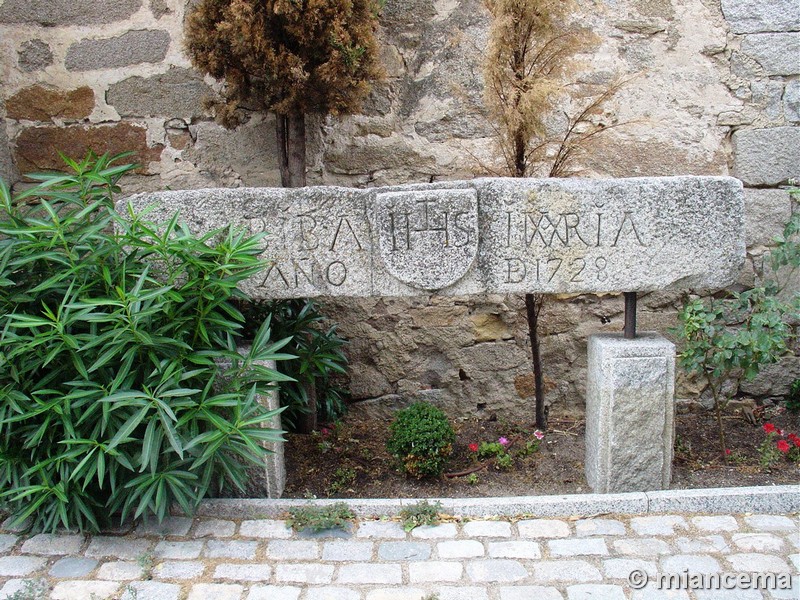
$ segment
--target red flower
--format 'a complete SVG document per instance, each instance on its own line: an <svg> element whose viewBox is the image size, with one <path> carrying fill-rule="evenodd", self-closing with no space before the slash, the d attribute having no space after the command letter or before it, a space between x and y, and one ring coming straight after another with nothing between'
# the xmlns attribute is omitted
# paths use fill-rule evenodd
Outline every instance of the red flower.
<svg viewBox="0 0 800 600"><path fill-rule="evenodd" d="M470 452L478 452L479 447L477 443L472 443L468 445Z"/></svg>
<svg viewBox="0 0 800 600"><path fill-rule="evenodd" d="M797 435L792 433L787 436L788 438L795 446L800 447L800 439Z"/></svg>
<svg viewBox="0 0 800 600"><path fill-rule="evenodd" d="M729 449L725 449L725 453L726 455L730 455L731 454L731 450Z"/></svg>
<svg viewBox="0 0 800 600"><path fill-rule="evenodd" d="M768 422L763 424L763 429L767 434L772 433L776 431L776 427L771 423Z"/></svg>
<svg viewBox="0 0 800 600"><path fill-rule="evenodd" d="M777 449L782 453L788 453L790 449L790 447L789 443L785 440L779 440L776 445L777 445Z"/></svg>

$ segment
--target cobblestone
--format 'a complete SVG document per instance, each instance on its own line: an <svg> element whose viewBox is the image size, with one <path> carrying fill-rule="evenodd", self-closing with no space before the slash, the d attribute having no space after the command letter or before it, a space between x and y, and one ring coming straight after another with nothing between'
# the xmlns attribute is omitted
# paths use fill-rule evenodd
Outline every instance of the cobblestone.
<svg viewBox="0 0 800 600"><path fill-rule="evenodd" d="M635 533L644 536L670 536L676 533L675 529L687 529L688 525L682 516L664 515L666 516L655 516L635 517L631 519L631 526Z"/></svg>
<svg viewBox="0 0 800 600"><path fill-rule="evenodd" d="M452 582L460 580L463 573L463 566L460 562L444 561L424 561L426 562L413 563L409 565L410 580L412 583L433 582L442 582L440 581Z"/></svg>
<svg viewBox="0 0 800 600"><path fill-rule="evenodd" d="M520 536L524 538L560 538L569 536L570 530L567 523L559 520L537 519L532 520L523 520L518 523L518 528Z"/></svg>
<svg viewBox="0 0 800 600"><path fill-rule="evenodd" d="M288 528L281 519L221 519L167 520L160 529L141 526L126 535L0 534L0 599L25 590L27 578L45 583L56 600L132 600L420 600L436 594L440 600L772 600L797 600L800 582L795 576L794 589L759 592L731 590L723 593L656 589L654 578L663 573L796 573L800 565L796 519L780 515L723 515L669 514L641 516L611 515L607 518L540 518L517 521L485 519L418 528L407 534L396 520L356 522L345 538L337 538L332 531L311 539ZM627 579L637 569L654 579L642 590L632 590ZM147 563L155 560L149 580L145 582Z"/></svg>
<svg viewBox="0 0 800 600"><path fill-rule="evenodd" d="M386 542L379 545L378 555L381 560L394 561L406 560L410 561L427 560L431 554L431 547L429 543L413 542Z"/></svg>
<svg viewBox="0 0 800 600"><path fill-rule="evenodd" d="M9 550L14 547L19 538L17 536L9 534L0 534L0 553L5 552Z"/></svg>
<svg viewBox="0 0 800 600"><path fill-rule="evenodd" d="M745 517L745 522L753 528L762 531L781 531L796 532L798 528L797 524L789 518L784 516L768 515L752 515Z"/></svg>
<svg viewBox="0 0 800 600"><path fill-rule="evenodd" d="M45 558L22 556L4 556L0 558L0 577L14 577L25 576L35 572L44 567L47 561Z"/></svg>
<svg viewBox="0 0 800 600"><path fill-rule="evenodd" d="M623 523L617 520L603 519L582 519L576 522L576 532L579 537L601 535L619 536L627 534Z"/></svg>
<svg viewBox="0 0 800 600"><path fill-rule="evenodd" d="M365 561L371 558L373 546L372 542L342 541L326 542L323 547L322 556L322 561Z"/></svg>
<svg viewBox="0 0 800 600"><path fill-rule="evenodd" d="M125 561L114 561L102 564L98 570L97 578L103 580L121 581L139 579L144 575L144 569L138 563Z"/></svg>
<svg viewBox="0 0 800 600"><path fill-rule="evenodd" d="M272 538L287 539L291 537L292 531L287 525L285 521L273 520L250 520L242 522L239 533L242 537Z"/></svg>
<svg viewBox="0 0 800 600"><path fill-rule="evenodd" d="M596 555L601 556L608 555L608 549L604 540L600 538L592 538L590 539L561 539L548 541L549 552L552 557L568 557L575 556Z"/></svg>
<svg viewBox="0 0 800 600"><path fill-rule="evenodd" d="M361 564L353 564L343 565L338 575L337 582L342 583L371 584L398 584L402 583L402 572L400 564L376 564L365 563Z"/></svg>
<svg viewBox="0 0 800 600"><path fill-rule="evenodd" d="M474 521L464 524L463 531L465 535L471 537L481 537L504 538L511 537L511 523L500 521Z"/></svg>
<svg viewBox="0 0 800 600"><path fill-rule="evenodd" d="M315 559L320 556L320 548L318 542L308 541L300 541L276 540L269 543L267 547L267 555L270 559L283 560L304 560Z"/></svg>
<svg viewBox="0 0 800 600"><path fill-rule="evenodd" d="M80 535L64 535L38 534L25 541L22 545L21 551L24 553L44 555L68 555L78 553L84 541L84 536Z"/></svg>
<svg viewBox="0 0 800 600"><path fill-rule="evenodd" d="M154 519L140 524L136 530L136 534L144 536L186 536L191 528L192 524L192 519L187 517L167 517L160 523Z"/></svg>
<svg viewBox="0 0 800 600"><path fill-rule="evenodd" d="M236 584L195 584L192 588L187 600L240 600L243 590L243 586Z"/></svg>
<svg viewBox="0 0 800 600"><path fill-rule="evenodd" d="M297 587L289 586L270 586L253 586L247 596L247 600L298 600L302 589Z"/></svg>
<svg viewBox="0 0 800 600"><path fill-rule="evenodd" d="M155 566L153 573L156 578L161 579L179 579L186 580L195 579L201 576L205 569L205 565L201 562L195 561L165 561Z"/></svg>
<svg viewBox="0 0 800 600"><path fill-rule="evenodd" d="M493 558L508 558L537 559L541 557L541 551L538 543L526 541L510 541L508 542L490 542L488 546L488 555Z"/></svg>
<svg viewBox="0 0 800 600"><path fill-rule="evenodd" d="M203 548L203 542L193 541L180 541L176 542L166 541L162 541L157 544L153 552L155 557L169 559L178 559L182 560L198 558Z"/></svg>
<svg viewBox="0 0 800 600"><path fill-rule="evenodd" d="M785 542L780 538L772 534L746 533L741 533L732 535L733 544L740 550L761 552L766 551L779 551L784 548Z"/></svg>
<svg viewBox="0 0 800 600"><path fill-rule="evenodd" d="M178 600L181 592L181 587L176 584L172 584L150 581L136 581L126 585L126 590L122 597L122 600Z"/></svg>
<svg viewBox="0 0 800 600"><path fill-rule="evenodd" d="M105 600L110 598L120 589L121 584L117 582L105 581L64 581L56 584L52 591L50 596L51 600Z"/></svg>
<svg viewBox="0 0 800 600"><path fill-rule="evenodd" d="M213 575L214 579L225 579L245 581L266 581L270 579L272 572L271 566L267 564L236 564L224 563L216 566Z"/></svg>
<svg viewBox="0 0 800 600"><path fill-rule="evenodd" d="M500 600L529 600L533 599L540 600L564 600L562 595L555 587L535 586L519 586L517 587L504 587L500 588Z"/></svg>
<svg viewBox="0 0 800 600"><path fill-rule="evenodd" d="M466 566L467 573L470 579L475 582L510 582L523 579L528 576L528 572L520 562L509 560L480 560L468 562Z"/></svg>
<svg viewBox="0 0 800 600"><path fill-rule="evenodd" d="M713 535L697 538L691 538L681 537L676 540L676 545L680 553L714 553L730 551L730 546L721 535Z"/></svg>
<svg viewBox="0 0 800 600"><path fill-rule="evenodd" d="M258 542L231 540L208 540L204 554L208 558L232 558L246 560L255 558Z"/></svg>
<svg viewBox="0 0 800 600"><path fill-rule="evenodd" d="M482 543L475 540L456 540L454 541L441 542L437 544L437 550L440 558L465 558L480 557L484 555L484 547Z"/></svg>
<svg viewBox="0 0 800 600"><path fill-rule="evenodd" d="M48 573L51 577L64 579L71 578L81 578L86 576L98 566L99 562L98 560L80 557L64 557L56 562L50 569Z"/></svg>
<svg viewBox="0 0 800 600"><path fill-rule="evenodd" d="M233 536L236 529L236 523L228 520L211 519L201 520L195 527L192 535L196 538L215 537L225 538Z"/></svg>
<svg viewBox="0 0 800 600"><path fill-rule="evenodd" d="M710 532L736 531L740 528L735 518L731 516L698 516L691 519L692 524L700 530Z"/></svg>
<svg viewBox="0 0 800 600"><path fill-rule="evenodd" d="M356 536L360 538L374 538L397 539L405 539L407 534L403 529L400 523L391 521L368 521L361 524L356 532Z"/></svg>

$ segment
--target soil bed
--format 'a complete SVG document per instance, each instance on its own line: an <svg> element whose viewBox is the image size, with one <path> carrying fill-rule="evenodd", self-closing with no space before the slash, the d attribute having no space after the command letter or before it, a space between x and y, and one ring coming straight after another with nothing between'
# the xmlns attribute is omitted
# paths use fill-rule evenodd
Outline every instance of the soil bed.
<svg viewBox="0 0 800 600"><path fill-rule="evenodd" d="M475 471L464 475L433 480L418 480L405 476L385 449L389 422L360 418L353 413L336 426L310 436L293 434L287 435L286 456L288 480L284 498L310 498L475 497L590 493L584 474L584 423L582 419L551 416L548 432L536 451L521 457L527 441L535 441L533 423L511 423L498 419L474 419L454 424L457 436L447 473ZM750 424L738 410L725 415L727 446L732 451L727 462L720 460L716 423L713 412L693 407L676 416L676 440L672 489L791 484L800 482L800 465L783 459L771 469L761 468L757 448L765 438L762 423L768 421L788 432L800 433L800 417L780 412L774 408L756 412L757 424ZM515 458L510 469L498 470L493 464L478 462L468 444L497 441L501 436L511 441L510 452Z"/></svg>

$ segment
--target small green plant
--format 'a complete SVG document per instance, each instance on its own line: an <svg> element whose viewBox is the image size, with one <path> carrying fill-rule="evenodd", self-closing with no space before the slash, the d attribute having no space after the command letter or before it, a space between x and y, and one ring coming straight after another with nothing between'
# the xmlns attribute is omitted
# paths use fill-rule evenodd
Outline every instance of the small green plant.
<svg viewBox="0 0 800 600"><path fill-rule="evenodd" d="M790 338L796 336L787 317L800 315L800 292L795 292L789 300L780 297L800 266L800 210L795 210L782 235L775 240L776 245L769 255L769 277L762 285L721 300L694 299L686 303L679 315L680 325L676 331L682 346L679 356L680 365L688 372L706 377L713 399L717 422L721 456L727 458L722 412L728 400L723 395L723 384L728 378L752 380L766 364L773 363L788 352ZM792 192L793 201L799 205L797 192Z"/></svg>
<svg viewBox="0 0 800 600"><path fill-rule="evenodd" d="M800 413L800 378L793 381L790 387L789 393L786 399L786 409L790 412L795 414Z"/></svg>
<svg viewBox="0 0 800 600"><path fill-rule="evenodd" d="M315 532L331 529L347 529L355 515L345 503L339 502L328 506L311 506L295 508L289 511L290 517L287 522L296 531L308 530Z"/></svg>
<svg viewBox="0 0 800 600"><path fill-rule="evenodd" d="M399 515L402 521L403 528L406 532L410 531L419 526L431 526L439 524L439 514L442 508L440 502L430 503L426 500L422 500L413 505L404 508L400 511Z"/></svg>
<svg viewBox="0 0 800 600"><path fill-rule="evenodd" d="M505 453L497 456L496 463L497 469L502 470L506 470L510 469L513 465L513 457L509 454Z"/></svg>
<svg viewBox="0 0 800 600"><path fill-rule="evenodd" d="M49 588L45 580L39 579L32 580L31 579L23 581L21 589L5 597L6 600L40 600L47 597Z"/></svg>
<svg viewBox="0 0 800 600"><path fill-rule="evenodd" d="M336 494L346 489L354 483L357 477L355 469L348 467L338 467L333 475L330 483L327 488L327 492L329 496Z"/></svg>
<svg viewBox="0 0 800 600"><path fill-rule="evenodd" d="M524 458L534 454L539 451L540 445L541 443L539 439L535 439L526 441L525 446L518 451L517 454L520 458Z"/></svg>
<svg viewBox="0 0 800 600"><path fill-rule="evenodd" d="M467 483L471 485L475 485L479 483L479 479L477 475L475 473L471 473L466 479Z"/></svg>
<svg viewBox="0 0 800 600"><path fill-rule="evenodd" d="M265 427L276 413L259 404L257 395L271 390L286 376L260 365L262 361L292 358L277 351L288 341L272 342L268 319L256 333L249 353L238 354L234 336L245 319L230 301L246 298L237 285L263 268L261 240L228 227L198 237L178 222L178 214L160 226L131 211L118 214L113 200L119 178L135 166L112 164L123 157L89 156L79 162L65 158L70 173L28 176L40 183L13 195L0 180L0 489L17 523L30 517L34 528L97 530L112 519L156 515L161 521L174 504L189 514L204 496L227 485L245 489L248 464L262 464L267 451L262 443L281 441L281 432Z"/></svg>
<svg viewBox="0 0 800 600"><path fill-rule="evenodd" d="M400 461L406 473L418 478L439 476L443 473L446 462L452 451L452 445L455 440L455 434L446 416L439 408L424 402L418 402L398 412L395 419L389 428L390 435L387 444L388 452Z"/></svg>
<svg viewBox="0 0 800 600"><path fill-rule="evenodd" d="M142 577L147 580L151 579L152 570L155 565L155 561L154 556L151 552L147 552L138 556L136 561L138 565L142 570Z"/></svg>
<svg viewBox="0 0 800 600"><path fill-rule="evenodd" d="M478 459L486 459L500 456L506 454L506 450L505 446L498 442L480 442L478 450Z"/></svg>

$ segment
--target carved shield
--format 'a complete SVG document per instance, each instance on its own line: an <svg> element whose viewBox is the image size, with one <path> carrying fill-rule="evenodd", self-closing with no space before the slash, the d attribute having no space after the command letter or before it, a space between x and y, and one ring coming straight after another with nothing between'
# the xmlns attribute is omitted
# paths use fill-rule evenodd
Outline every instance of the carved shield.
<svg viewBox="0 0 800 600"><path fill-rule="evenodd" d="M446 288L461 279L472 267L477 256L479 237L478 233L477 192L473 189L440 189L433 190L378 193L376 200L376 221L379 253L388 273L407 285L430 291Z"/></svg>

